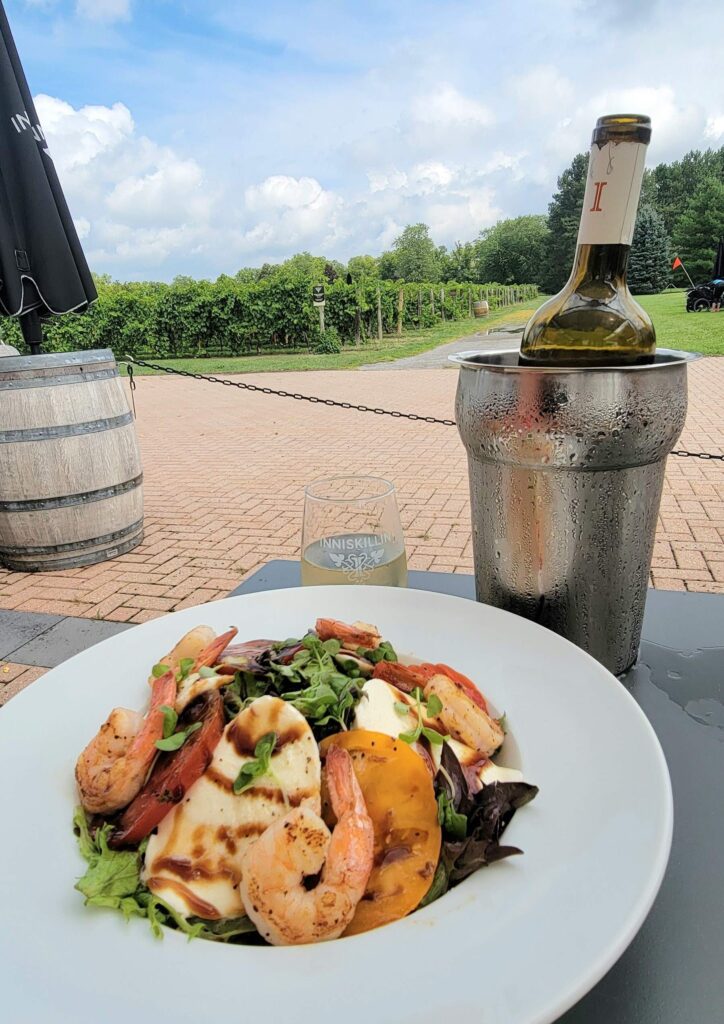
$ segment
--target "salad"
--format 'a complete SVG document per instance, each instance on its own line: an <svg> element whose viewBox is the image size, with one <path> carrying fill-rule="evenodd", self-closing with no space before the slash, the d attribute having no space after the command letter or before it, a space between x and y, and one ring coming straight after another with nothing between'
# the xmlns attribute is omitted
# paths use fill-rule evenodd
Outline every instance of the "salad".
<svg viewBox="0 0 724 1024"><path fill-rule="evenodd" d="M193 629L151 670L147 713L116 708L79 756L75 770L80 802L74 814L74 828L87 869L76 885L88 904L147 919L158 936L165 926L214 941L284 945L322 941L359 933L395 921L430 903L478 869L521 851L500 841L515 811L538 793L517 771L496 765L492 759L504 741L505 728L473 681L445 664L405 664L373 625L321 619L303 638L235 643L236 627L218 636L206 625Z"/></svg>

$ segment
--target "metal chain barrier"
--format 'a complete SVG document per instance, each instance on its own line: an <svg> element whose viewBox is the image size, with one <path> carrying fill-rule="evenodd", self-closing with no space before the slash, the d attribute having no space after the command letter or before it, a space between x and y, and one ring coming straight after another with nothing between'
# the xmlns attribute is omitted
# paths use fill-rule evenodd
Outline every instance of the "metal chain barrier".
<svg viewBox="0 0 724 1024"><path fill-rule="evenodd" d="M454 420L440 418L338 401L333 399L316 397L247 383L184 370L152 363L125 355L130 379L131 392L135 391L136 383L133 377L132 364L169 374L235 387L244 390L344 409L389 416L395 418L447 426L457 426ZM717 454L676 450L669 454L676 456L724 461L724 454Z"/></svg>
<svg viewBox="0 0 724 1024"><path fill-rule="evenodd" d="M203 374L160 365L126 356L125 360L129 363L129 370L131 363L167 373L195 379L239 388L245 390L344 409L389 416L432 424L455 426L455 421L410 413L388 410L377 407L372 407L285 391Z"/></svg>

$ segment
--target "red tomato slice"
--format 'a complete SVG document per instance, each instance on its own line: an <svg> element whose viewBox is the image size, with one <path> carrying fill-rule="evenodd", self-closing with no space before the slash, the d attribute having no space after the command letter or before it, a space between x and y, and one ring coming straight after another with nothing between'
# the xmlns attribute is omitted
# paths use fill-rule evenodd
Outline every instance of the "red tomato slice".
<svg viewBox="0 0 724 1024"><path fill-rule="evenodd" d="M199 697L179 720L179 728L185 728L201 720L202 727L190 735L179 750L160 754L145 785L123 813L117 828L110 838L109 845L115 847L134 845L150 834L208 767L225 726L222 696L218 691L211 691Z"/></svg>
<svg viewBox="0 0 724 1024"><path fill-rule="evenodd" d="M469 698L479 707L487 713L487 704L485 699L473 682L467 677L446 665L426 663L411 665L383 661L376 664L373 673L373 677L382 679L406 693L410 693L417 687L424 687L431 677L437 674L443 674L462 689Z"/></svg>

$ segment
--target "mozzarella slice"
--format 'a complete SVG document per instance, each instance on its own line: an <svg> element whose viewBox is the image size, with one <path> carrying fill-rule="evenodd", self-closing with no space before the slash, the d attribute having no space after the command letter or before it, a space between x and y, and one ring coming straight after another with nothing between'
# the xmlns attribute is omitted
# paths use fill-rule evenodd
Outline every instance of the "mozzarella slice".
<svg viewBox="0 0 724 1024"><path fill-rule="evenodd" d="M351 727L379 732L396 738L401 733L413 727L408 720L410 715L400 715L395 708L395 702L410 704L410 698L391 684L380 678L369 678L362 688L362 698L357 705L353 722Z"/></svg>
<svg viewBox="0 0 724 1024"><path fill-rule="evenodd" d="M395 703L404 703L415 707L410 697L382 679L372 678L365 682L363 689L364 696L357 706L352 728L357 728L380 732L395 737L413 727L412 711L407 715L400 714L395 708ZM448 739L450 746L462 766L475 766L481 782L487 784L494 781L522 781L524 775L516 769L506 768L496 765L490 759L481 760L479 752L454 739ZM436 771L440 768L442 745L429 744L429 751ZM444 734L445 730L437 719L425 719L425 724Z"/></svg>
<svg viewBox="0 0 724 1024"><path fill-rule="evenodd" d="M148 888L184 916L194 915L209 919L235 917L245 913L239 893L241 856L246 848L276 819L287 813L290 808L305 805L320 814L320 762L317 743L306 720L297 710L277 697L263 696L255 701L227 725L207 770L188 791L184 799L162 820L157 833L150 838L146 851L143 878ZM242 766L254 760L254 746L268 732L276 732L277 743L271 758L270 774L256 780L254 786L237 795L232 788Z"/></svg>

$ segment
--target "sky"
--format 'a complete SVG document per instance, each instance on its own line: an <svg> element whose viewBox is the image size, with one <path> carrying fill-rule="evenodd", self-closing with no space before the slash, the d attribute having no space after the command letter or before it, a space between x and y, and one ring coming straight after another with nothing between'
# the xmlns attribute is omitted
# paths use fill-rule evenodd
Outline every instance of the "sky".
<svg viewBox="0 0 724 1024"><path fill-rule="evenodd" d="M712 26L712 0L436 0L79 0L5 0L5 6L45 134L92 270L124 280L170 280L178 274L212 278L306 250L343 261L362 252L376 255L391 246L405 224L425 221L438 245L470 240L503 217L545 212L558 177L577 152L587 151L595 118L607 112L647 113L654 122L649 164L676 159L690 149L724 145L724 62L721 58L721 30Z"/></svg>

